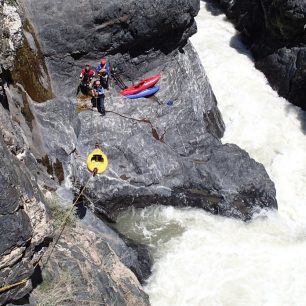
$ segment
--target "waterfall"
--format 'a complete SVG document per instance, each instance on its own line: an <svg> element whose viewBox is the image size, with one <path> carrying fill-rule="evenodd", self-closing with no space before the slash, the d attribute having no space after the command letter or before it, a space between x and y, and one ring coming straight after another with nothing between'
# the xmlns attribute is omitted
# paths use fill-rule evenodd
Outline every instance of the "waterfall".
<svg viewBox="0 0 306 306"><path fill-rule="evenodd" d="M276 186L279 212L264 212L249 223L211 215L199 209L175 209L171 207L152 207L139 211L133 210L122 215L118 227L129 236L150 246L154 257L153 272L145 287L153 306L175 305L184 306L301 306L306 305L306 171L306 131L302 124L305 113L278 96L270 87L264 75L255 68L251 55L241 41L239 35L223 15L207 3L201 2L201 9L197 18L198 32L191 40L199 55L217 99L227 128L222 143L235 143L248 152L256 160L263 164Z"/></svg>

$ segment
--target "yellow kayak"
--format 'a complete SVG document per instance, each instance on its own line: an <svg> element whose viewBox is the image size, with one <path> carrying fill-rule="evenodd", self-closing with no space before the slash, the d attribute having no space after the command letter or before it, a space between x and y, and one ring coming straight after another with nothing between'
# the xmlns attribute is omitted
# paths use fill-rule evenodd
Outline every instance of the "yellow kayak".
<svg viewBox="0 0 306 306"><path fill-rule="evenodd" d="M103 153L101 149L97 148L96 148L89 154L86 161L89 171L94 172L96 168L96 173L99 174L103 173L107 168L108 164L108 160L106 155Z"/></svg>

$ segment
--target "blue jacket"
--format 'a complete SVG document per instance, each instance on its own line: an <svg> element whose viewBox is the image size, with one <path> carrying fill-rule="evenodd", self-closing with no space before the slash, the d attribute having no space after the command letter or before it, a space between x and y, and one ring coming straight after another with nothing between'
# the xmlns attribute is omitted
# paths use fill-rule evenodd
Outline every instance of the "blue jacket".
<svg viewBox="0 0 306 306"><path fill-rule="evenodd" d="M110 66L111 65L107 64L106 65L104 68L109 75L110 73ZM96 69L96 73L100 73L98 72L103 68L101 64L100 64L96 67L95 71Z"/></svg>
<svg viewBox="0 0 306 306"><path fill-rule="evenodd" d="M98 94L100 96L104 94L104 89L102 85L97 86L99 87L94 86L94 88Z"/></svg>

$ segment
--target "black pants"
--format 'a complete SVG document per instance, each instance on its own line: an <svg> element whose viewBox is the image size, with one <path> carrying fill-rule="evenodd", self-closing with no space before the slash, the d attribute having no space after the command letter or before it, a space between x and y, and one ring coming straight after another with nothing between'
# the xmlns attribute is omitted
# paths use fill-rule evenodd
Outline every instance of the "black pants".
<svg viewBox="0 0 306 306"><path fill-rule="evenodd" d="M109 88L109 77L107 77L107 79L100 77L100 82L103 87L103 88L108 90Z"/></svg>
<svg viewBox="0 0 306 306"><path fill-rule="evenodd" d="M104 94L99 96L96 99L97 106L98 112L102 113L100 114L105 114L105 109L104 102L105 96Z"/></svg>
<svg viewBox="0 0 306 306"><path fill-rule="evenodd" d="M89 83L85 83L81 82L78 87L77 90L77 96L80 90L83 93L81 94L88 95L90 90L90 85Z"/></svg>

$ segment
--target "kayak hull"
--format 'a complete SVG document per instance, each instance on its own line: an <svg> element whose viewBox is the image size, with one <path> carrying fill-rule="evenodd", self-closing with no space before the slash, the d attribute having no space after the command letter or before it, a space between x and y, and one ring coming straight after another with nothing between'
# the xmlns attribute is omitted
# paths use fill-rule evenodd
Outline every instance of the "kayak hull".
<svg viewBox="0 0 306 306"><path fill-rule="evenodd" d="M136 94L126 96L128 97L126 98L133 99L141 98L145 97L155 94L160 88L160 86L155 86L148 88Z"/></svg>
<svg viewBox="0 0 306 306"><path fill-rule="evenodd" d="M155 85L161 77L160 74L158 74L156 75L138 82L133 86L127 88L121 91L120 94L124 96L133 95L138 93L142 91Z"/></svg>

